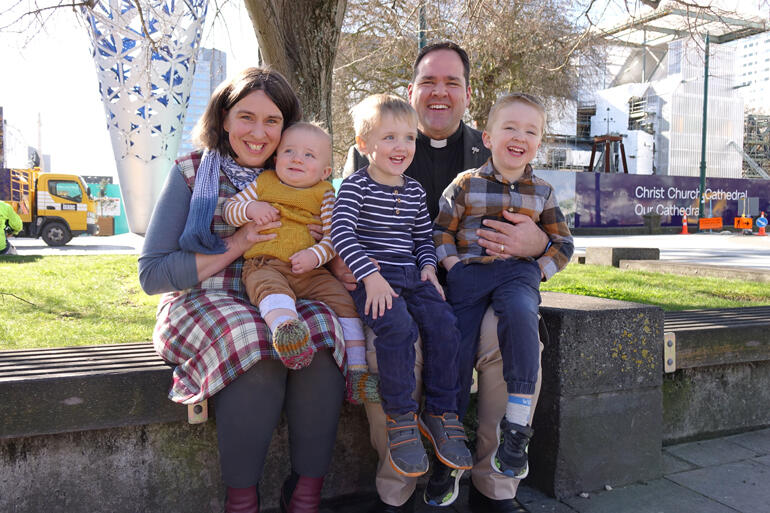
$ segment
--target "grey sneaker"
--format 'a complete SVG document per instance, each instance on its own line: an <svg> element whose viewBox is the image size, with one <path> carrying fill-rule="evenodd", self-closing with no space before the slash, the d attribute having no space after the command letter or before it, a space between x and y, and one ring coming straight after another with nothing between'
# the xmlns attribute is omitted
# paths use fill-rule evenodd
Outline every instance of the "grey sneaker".
<svg viewBox="0 0 770 513"><path fill-rule="evenodd" d="M425 474L429 468L427 455L418 432L417 419L415 412L410 412L394 417L387 415L386 420L387 432L389 443L389 456L391 465L398 473L410 477L415 477Z"/></svg>
<svg viewBox="0 0 770 513"><path fill-rule="evenodd" d="M491 458L491 464L494 470L509 477L520 479L524 479L528 474L528 446L530 439L534 433L531 427L508 422L507 419L503 418L498 429L499 446L496 452Z"/></svg>
<svg viewBox="0 0 770 513"><path fill-rule="evenodd" d="M420 431L432 442L437 458L445 465L452 468L467 470L471 468L473 464L472 456L466 445L467 439L463 426L456 413L449 412L439 415L423 412L419 417Z"/></svg>
<svg viewBox="0 0 770 513"><path fill-rule="evenodd" d="M454 469L442 464L435 457L431 465L432 471L424 493L424 502L430 506L445 507L451 505L457 498L459 494L459 487L460 479L465 471L461 469Z"/></svg>

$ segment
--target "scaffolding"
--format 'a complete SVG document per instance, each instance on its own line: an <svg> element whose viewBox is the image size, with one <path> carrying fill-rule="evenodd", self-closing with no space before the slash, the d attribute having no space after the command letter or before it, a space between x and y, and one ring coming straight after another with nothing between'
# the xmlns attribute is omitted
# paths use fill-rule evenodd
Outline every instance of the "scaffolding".
<svg viewBox="0 0 770 513"><path fill-rule="evenodd" d="M744 132L743 151L750 159L744 159L743 170L743 176L746 178L762 178L764 177L749 164L751 160L764 171L766 176L770 171L770 115L762 115L750 114L746 116L744 124Z"/></svg>
<svg viewBox="0 0 770 513"><path fill-rule="evenodd" d="M655 110L650 108L652 102L650 98L646 96L644 97L631 97L628 102L629 104L629 115L628 130L641 130L651 134L655 134L654 127Z"/></svg>

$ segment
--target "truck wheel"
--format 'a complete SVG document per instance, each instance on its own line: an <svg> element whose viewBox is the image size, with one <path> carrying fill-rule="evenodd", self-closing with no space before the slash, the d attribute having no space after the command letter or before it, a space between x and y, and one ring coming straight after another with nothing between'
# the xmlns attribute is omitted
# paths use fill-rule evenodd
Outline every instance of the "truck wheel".
<svg viewBox="0 0 770 513"><path fill-rule="evenodd" d="M62 223L58 222L49 222L43 229L41 236L48 246L62 246L68 243L71 239L72 235L68 227Z"/></svg>

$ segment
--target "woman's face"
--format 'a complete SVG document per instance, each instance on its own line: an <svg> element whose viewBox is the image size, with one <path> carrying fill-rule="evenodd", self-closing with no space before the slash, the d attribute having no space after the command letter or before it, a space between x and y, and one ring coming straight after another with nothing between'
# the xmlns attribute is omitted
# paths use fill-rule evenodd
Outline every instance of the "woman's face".
<svg viewBox="0 0 770 513"><path fill-rule="evenodd" d="M280 141L284 121L281 111L269 97L261 89L250 93L235 104L226 114L224 122L224 129L228 134L229 142L236 156L235 160L240 165L246 167L262 167L267 159L273 154Z"/></svg>

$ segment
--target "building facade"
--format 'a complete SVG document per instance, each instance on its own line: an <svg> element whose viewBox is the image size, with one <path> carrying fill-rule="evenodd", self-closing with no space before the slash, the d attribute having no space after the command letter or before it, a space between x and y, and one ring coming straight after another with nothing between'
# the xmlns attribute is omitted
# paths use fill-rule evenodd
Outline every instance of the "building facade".
<svg viewBox="0 0 770 513"><path fill-rule="evenodd" d="M191 136L193 128L204 112L211 95L218 85L226 79L226 53L216 49L200 48L187 109L184 122L182 138L179 146L178 155L186 155L195 149Z"/></svg>

